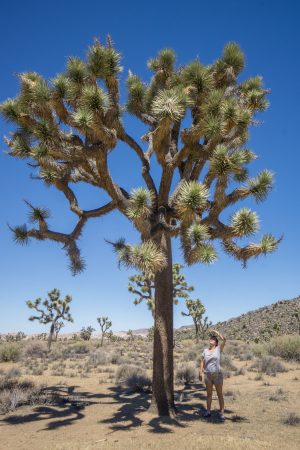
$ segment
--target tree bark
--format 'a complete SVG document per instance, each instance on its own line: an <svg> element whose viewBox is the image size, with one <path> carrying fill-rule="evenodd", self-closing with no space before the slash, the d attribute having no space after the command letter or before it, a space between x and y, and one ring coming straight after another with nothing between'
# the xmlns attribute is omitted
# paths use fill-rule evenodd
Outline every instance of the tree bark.
<svg viewBox="0 0 300 450"><path fill-rule="evenodd" d="M50 351L51 347L51 345L53 338L55 330L55 323L52 323L51 326L48 339L48 351Z"/></svg>
<svg viewBox="0 0 300 450"><path fill-rule="evenodd" d="M160 416L174 416L176 412L174 402L174 387L173 364L173 285L172 262L172 255L171 238L163 233L156 240L156 242L165 254L167 259L167 266L155 276L155 317L154 332L153 363L152 396L150 411Z"/></svg>

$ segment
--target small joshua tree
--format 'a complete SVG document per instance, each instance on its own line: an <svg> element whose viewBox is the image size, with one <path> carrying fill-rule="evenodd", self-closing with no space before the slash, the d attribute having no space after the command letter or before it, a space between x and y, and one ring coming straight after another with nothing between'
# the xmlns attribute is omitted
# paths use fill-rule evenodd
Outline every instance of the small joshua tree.
<svg viewBox="0 0 300 450"><path fill-rule="evenodd" d="M89 326L87 327L82 327L82 329L80 331L80 336L83 340L88 341L91 339L92 333L96 330L93 327Z"/></svg>
<svg viewBox="0 0 300 450"><path fill-rule="evenodd" d="M97 320L100 326L101 330L101 340L100 345L102 348L104 337L109 333L107 333L110 328L111 328L112 324L112 322L107 318L109 317L98 317Z"/></svg>
<svg viewBox="0 0 300 450"><path fill-rule="evenodd" d="M16 334L15 339L17 341L21 341L26 338L26 334L24 332L20 331Z"/></svg>
<svg viewBox="0 0 300 450"><path fill-rule="evenodd" d="M63 322L64 321L58 321L57 323L56 321L55 328L55 338L56 342L58 338L58 335L61 329L65 326Z"/></svg>
<svg viewBox="0 0 300 450"><path fill-rule="evenodd" d="M153 273L143 274L142 273L129 277L128 291L136 295L134 302L135 306L139 304L144 300L146 301L148 308L151 312L154 319L155 313L155 276ZM184 267L176 262L173 266L173 302L176 306L178 304L179 298L188 298L188 293L194 290L194 286L188 286L184 275L179 272Z"/></svg>
<svg viewBox="0 0 300 450"><path fill-rule="evenodd" d="M195 329L195 334L196 342L199 342L199 333L201 330L201 337L204 338L206 333L208 329L212 323L208 321L207 315L203 320L203 316L206 310L206 309L202 302L198 299L194 300L190 299L186 299L186 306L188 310L188 313L184 312L181 313L182 315L191 317L194 323Z"/></svg>
<svg viewBox="0 0 300 450"><path fill-rule="evenodd" d="M45 325L50 323L50 330L48 338L48 350L50 350L52 341L55 333L55 328L58 321L66 321L73 322L73 319L70 313L70 302L72 301L72 297L67 294L64 300L60 299L60 291L56 288L51 291L48 294L49 299L45 299L42 303L42 298L38 298L33 302L29 300L26 303L29 308L37 311L38 315L32 316L28 319L32 321L36 320Z"/></svg>

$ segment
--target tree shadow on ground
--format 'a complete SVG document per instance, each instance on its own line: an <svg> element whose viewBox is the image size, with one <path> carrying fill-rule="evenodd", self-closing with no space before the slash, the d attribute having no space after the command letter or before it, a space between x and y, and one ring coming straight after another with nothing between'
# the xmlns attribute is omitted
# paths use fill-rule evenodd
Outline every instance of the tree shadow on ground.
<svg viewBox="0 0 300 450"><path fill-rule="evenodd" d="M216 424L224 424L220 421L218 413L212 411L212 415L208 420L202 416L205 411L206 395L205 387L200 384L194 384L175 391L175 397L177 412L176 417L154 417L146 424L150 427L149 432L158 433L173 433L176 427L183 428L187 426L187 422L196 421L204 421ZM151 396L149 392L139 392L131 390L126 391L119 387L110 387L112 397L119 406L117 411L113 413L112 417L99 421L99 423L109 424L112 432L133 429L142 425L144 421L140 414L147 411L150 404ZM234 416L237 420L231 419L234 422L239 422L247 420L246 418L239 418L239 416ZM226 408L225 413L225 418L228 414L232 414L235 412Z"/></svg>
<svg viewBox="0 0 300 450"><path fill-rule="evenodd" d="M41 389L42 403L44 403L33 407L33 411L27 414L22 413L18 414L11 414L1 420L1 424L8 424L15 425L38 421L48 421L47 425L41 430L51 430L70 425L81 419L85 416L82 411L86 407L90 405L99 403L99 398L107 396L100 394L95 394L88 392L75 391L78 386L68 386L59 385ZM36 400L37 404L40 400Z"/></svg>

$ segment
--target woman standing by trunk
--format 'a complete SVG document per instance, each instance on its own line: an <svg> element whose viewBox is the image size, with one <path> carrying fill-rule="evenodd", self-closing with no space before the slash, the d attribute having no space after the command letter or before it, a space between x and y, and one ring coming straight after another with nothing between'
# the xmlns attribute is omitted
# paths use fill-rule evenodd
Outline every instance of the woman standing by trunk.
<svg viewBox="0 0 300 450"><path fill-rule="evenodd" d="M202 375L204 371L204 381L206 386L207 396L207 409L203 416L207 418L211 416L212 391L214 385L216 390L219 402L220 410L219 416L221 421L225 421L224 414L224 401L222 389L223 389L223 375L221 369L221 352L224 348L226 340L225 337L215 330L211 330L215 335L212 334L209 339L209 347L204 350L202 354L202 359L200 364L199 377L200 381L202 381ZM222 340L221 344L219 346L218 337Z"/></svg>

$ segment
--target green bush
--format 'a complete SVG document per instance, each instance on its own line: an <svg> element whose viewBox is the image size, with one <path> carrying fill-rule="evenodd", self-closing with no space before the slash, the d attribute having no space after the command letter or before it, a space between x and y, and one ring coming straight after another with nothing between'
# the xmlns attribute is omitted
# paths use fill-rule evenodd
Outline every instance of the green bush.
<svg viewBox="0 0 300 450"><path fill-rule="evenodd" d="M188 385L198 380L198 372L194 364L190 363L185 366L180 367L176 372L175 377L176 382L180 384L183 384Z"/></svg>
<svg viewBox="0 0 300 450"><path fill-rule="evenodd" d="M271 355L280 357L286 360L300 361L300 336L292 335L288 335L286 336L279 336L271 340L267 345L267 352Z"/></svg>
<svg viewBox="0 0 300 450"><path fill-rule="evenodd" d="M0 345L0 362L10 362L10 361L14 362L19 360L21 354L21 350L19 346L15 344L11 343L4 343Z"/></svg>

